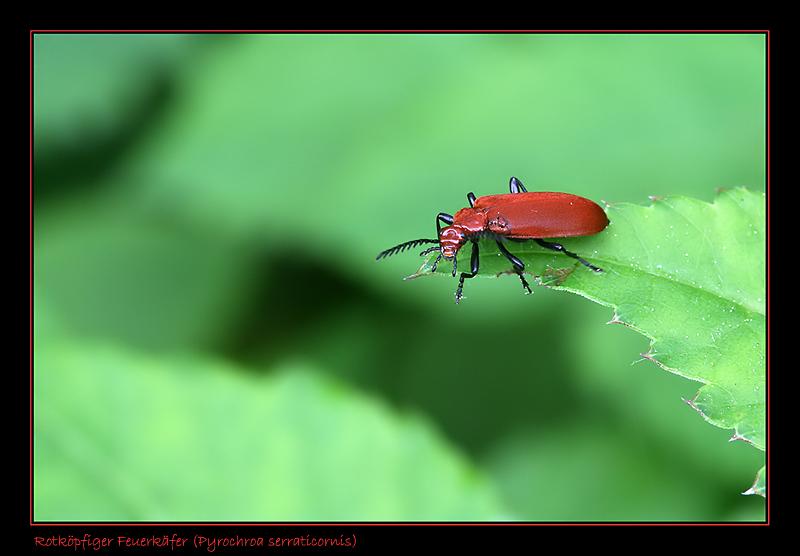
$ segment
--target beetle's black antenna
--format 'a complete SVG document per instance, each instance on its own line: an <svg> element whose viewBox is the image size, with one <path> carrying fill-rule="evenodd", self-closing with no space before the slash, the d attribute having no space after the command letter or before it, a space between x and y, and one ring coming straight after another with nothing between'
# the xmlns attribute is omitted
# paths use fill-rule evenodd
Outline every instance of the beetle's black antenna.
<svg viewBox="0 0 800 556"><path fill-rule="evenodd" d="M407 249L415 247L422 244L431 243L439 243L439 239L418 239L403 243L380 253L376 258L377 261L395 254L400 253ZM435 249L437 248L430 248L426 253Z"/></svg>

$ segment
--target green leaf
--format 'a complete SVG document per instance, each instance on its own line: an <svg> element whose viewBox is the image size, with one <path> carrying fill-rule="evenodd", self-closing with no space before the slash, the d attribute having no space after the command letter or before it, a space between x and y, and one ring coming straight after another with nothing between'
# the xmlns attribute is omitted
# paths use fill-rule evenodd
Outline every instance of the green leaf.
<svg viewBox="0 0 800 556"><path fill-rule="evenodd" d="M766 483L767 477L766 467L762 467L758 473L755 481L752 487L743 493L744 495L757 494L766 497Z"/></svg>
<svg viewBox="0 0 800 556"><path fill-rule="evenodd" d="M705 384L690 403L711 424L736 431L732 439L742 439L764 451L766 444L765 421L766 285L765 266L766 244L765 194L746 188L722 189L713 204L678 196L655 198L649 207L624 203L608 205L609 227L594 236L559 240L565 247L606 271L598 274L559 253L551 253L532 243L505 245L526 264L526 271L537 276L541 285L578 294L615 309L613 321L633 328L652 339L650 350L644 356L669 371ZM508 273L510 264L491 241L481 243L481 277ZM430 254L414 277L429 273L437 253ZM461 249L458 268L469 268L469 249ZM440 263L435 273L452 274L452 266Z"/></svg>
<svg viewBox="0 0 800 556"><path fill-rule="evenodd" d="M34 519L39 520L197 520L309 521L314 520L489 520L505 516L489 483L423 419L416 415L397 414L382 402L359 393L304 364L286 364L270 376L259 376L228 365L187 356L148 357L116 347L92 346L48 338L37 347L34 383Z"/></svg>

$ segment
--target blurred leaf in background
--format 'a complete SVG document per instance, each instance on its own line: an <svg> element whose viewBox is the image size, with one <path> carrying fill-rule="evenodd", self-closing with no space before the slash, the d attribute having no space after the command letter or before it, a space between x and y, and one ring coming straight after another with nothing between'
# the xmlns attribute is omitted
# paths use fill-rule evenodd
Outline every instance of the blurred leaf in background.
<svg viewBox="0 0 800 556"><path fill-rule="evenodd" d="M463 208L469 190L479 196L504 192L513 174L534 190L563 191L610 202L648 203L648 196L684 195L711 202L718 187L765 188L765 36L760 34L526 35L140 35L38 34L33 37L34 105L34 518L38 519L198 519L285 520L297 519L763 520L764 500L739 494L764 456L707 424L680 399L691 399L698 386L638 358L650 342L622 326L604 326L613 313L576 296L539 288L523 297L516 276L474 281L462 305L453 304L454 280L440 277L401 281L420 265L414 254L375 263L377 253L400 242L434 233L436 214Z"/></svg>

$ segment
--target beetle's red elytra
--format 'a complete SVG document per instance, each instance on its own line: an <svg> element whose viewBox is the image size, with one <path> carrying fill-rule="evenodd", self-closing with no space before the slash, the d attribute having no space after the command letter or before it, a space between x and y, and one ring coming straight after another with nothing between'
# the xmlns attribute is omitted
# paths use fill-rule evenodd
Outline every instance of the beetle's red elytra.
<svg viewBox="0 0 800 556"><path fill-rule="evenodd" d="M403 243L380 253L376 259L381 259L425 243L439 244L424 251L422 255L439 250L439 255L431 269L433 272L442 257L453 262L453 277L457 274L457 253L468 241L472 241L471 272L462 272L455 296L457 304L462 298L464 280L479 274L479 253L478 240L484 238L495 240L501 252L509 261L527 293L533 293L522 273L525 265L505 248L504 243L509 240L520 242L532 239L545 248L561 252L581 262L595 272L603 271L557 243L546 241L542 238L578 237L595 234L605 229L608 224L607 216L601 207L592 201L572 194L549 192L528 192L516 177L510 179L510 193L486 196L478 198L471 192L467 196L470 207L461 209L453 216L443 213L438 214L436 221L438 239L418 239ZM441 222L448 225L442 229Z"/></svg>

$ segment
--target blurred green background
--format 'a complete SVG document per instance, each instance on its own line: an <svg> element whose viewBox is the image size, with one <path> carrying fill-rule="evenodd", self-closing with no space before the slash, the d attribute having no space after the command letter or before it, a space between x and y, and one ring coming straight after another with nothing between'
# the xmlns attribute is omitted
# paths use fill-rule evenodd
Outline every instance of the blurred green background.
<svg viewBox="0 0 800 556"><path fill-rule="evenodd" d="M648 203L648 196L686 195L711 202L717 188L742 185L765 190L765 36L744 34L682 35L38 35L34 37L34 518L46 520L420 520L763 520L764 499L743 495L763 463L764 454L707 423L685 403L700 387L641 358L650 341L624 326L606 326L614 312L575 295L538 288L525 297L515 276L469 280L460 306L453 303L456 280L437 276L403 282L421 263L414 251L376 262L378 252L410 239L435 236L435 215L465 207L467 194L505 193L512 174L531 190L564 191L607 202Z"/></svg>

